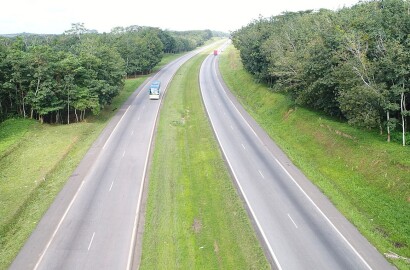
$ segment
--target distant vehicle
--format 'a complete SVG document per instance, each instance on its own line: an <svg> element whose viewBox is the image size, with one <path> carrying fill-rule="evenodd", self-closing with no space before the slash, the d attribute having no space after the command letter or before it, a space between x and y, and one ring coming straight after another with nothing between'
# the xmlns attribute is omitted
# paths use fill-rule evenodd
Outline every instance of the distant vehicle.
<svg viewBox="0 0 410 270"><path fill-rule="evenodd" d="M214 50L214 56L217 56L218 54L218 50Z"/></svg>
<svg viewBox="0 0 410 270"><path fill-rule="evenodd" d="M160 97L160 85L161 85L160 81L155 81L150 85L149 92L149 97L150 99L154 99L158 100Z"/></svg>

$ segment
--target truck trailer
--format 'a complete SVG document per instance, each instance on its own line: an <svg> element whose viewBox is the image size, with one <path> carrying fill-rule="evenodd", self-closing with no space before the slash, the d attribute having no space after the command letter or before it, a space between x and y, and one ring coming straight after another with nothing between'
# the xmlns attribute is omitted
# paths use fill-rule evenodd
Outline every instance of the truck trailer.
<svg viewBox="0 0 410 270"><path fill-rule="evenodd" d="M153 81L150 86L149 91L149 97L150 99L154 99L158 100L160 97L160 85L161 85L160 81Z"/></svg>

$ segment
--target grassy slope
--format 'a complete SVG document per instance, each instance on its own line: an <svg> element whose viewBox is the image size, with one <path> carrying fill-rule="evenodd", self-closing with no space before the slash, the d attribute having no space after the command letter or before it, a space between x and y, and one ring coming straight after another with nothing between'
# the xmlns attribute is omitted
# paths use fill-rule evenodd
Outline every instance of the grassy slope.
<svg viewBox="0 0 410 270"><path fill-rule="evenodd" d="M68 125L42 125L35 121L26 119L8 120L0 125L0 236L0 269L6 269L18 252L56 195L61 189L88 149L114 114L113 108L118 108L129 96L147 77L141 77L136 79L127 80L123 91L114 99L113 104L102 111L99 116L89 118L87 122Z"/></svg>
<svg viewBox="0 0 410 270"><path fill-rule="evenodd" d="M201 54L185 64L177 73L169 88L161 114L156 138L154 155L150 174L149 189L141 266L140 269L265 269L269 267L238 196L228 174L204 111L200 96L198 78L199 67L206 55Z"/></svg>
<svg viewBox="0 0 410 270"><path fill-rule="evenodd" d="M255 84L253 78L244 71L237 51L231 47L221 56L220 65L224 79L246 108L296 164L332 201L382 253L392 251L408 258L410 257L410 149L393 143L387 144L384 138L372 133L357 129L303 108L297 107L285 96L271 91L263 85ZM394 263L401 269L410 269L410 264L395 259Z"/></svg>

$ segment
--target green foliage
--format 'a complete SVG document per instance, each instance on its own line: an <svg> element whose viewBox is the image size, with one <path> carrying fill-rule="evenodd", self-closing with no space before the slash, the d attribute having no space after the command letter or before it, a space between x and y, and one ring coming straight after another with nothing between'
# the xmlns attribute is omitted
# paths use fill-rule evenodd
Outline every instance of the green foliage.
<svg viewBox="0 0 410 270"><path fill-rule="evenodd" d="M50 123L69 123L83 121L87 114L97 114L117 96L124 83L124 79L128 76L135 76L149 73L161 62L164 52L173 53L191 50L202 44L213 36L211 30L178 32L164 31L158 28L137 26L133 25L125 28L121 27L114 28L111 33L98 34L96 31L87 29L83 23L73 23L71 29L66 31L63 35L53 36L25 36L0 40L0 122L14 115Z"/></svg>
<svg viewBox="0 0 410 270"><path fill-rule="evenodd" d="M115 45L125 62L126 68L126 73L129 75L143 74L151 71L154 66L159 63L162 57L163 48L163 44L158 36L158 29L149 30L144 28L130 28L128 31L117 34Z"/></svg>
<svg viewBox="0 0 410 270"><path fill-rule="evenodd" d="M349 123L354 125L361 126L368 128L376 127L381 125L379 101L380 99L379 93L368 87L361 86L357 86L350 89L341 93L338 99L340 105L340 109L349 120Z"/></svg>
<svg viewBox="0 0 410 270"><path fill-rule="evenodd" d="M352 124L369 128L377 128L382 131L389 126L389 131L401 125L405 131L409 131L407 109L410 105L410 35L410 17L408 13L410 2L401 0L378 0L374 1L361 2L350 8L345 8L338 11L323 10L315 11L289 12L266 19L260 18L232 34L233 44L239 49L244 68L256 77L272 85L275 90L287 91L296 103L322 111L330 115L345 118ZM400 119L400 125L392 125L388 115L395 119Z"/></svg>
<svg viewBox="0 0 410 270"><path fill-rule="evenodd" d="M263 42L268 38L270 31L269 27L269 23L266 19L261 18L252 22L248 27L258 29L255 31L249 31L249 33L241 34L237 34L233 35L233 40L235 44L241 48L241 58L243 59L243 63L245 67L250 73L255 75L258 79L263 79L267 77L268 69L268 59L273 56L268 52L264 53L263 51L264 47L262 46ZM268 44L264 50L271 49L271 48Z"/></svg>

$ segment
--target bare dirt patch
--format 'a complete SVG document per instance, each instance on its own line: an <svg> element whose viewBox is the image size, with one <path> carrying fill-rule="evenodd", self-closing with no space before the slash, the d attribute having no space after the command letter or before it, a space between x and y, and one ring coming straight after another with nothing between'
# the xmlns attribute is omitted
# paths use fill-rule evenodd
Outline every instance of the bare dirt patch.
<svg viewBox="0 0 410 270"><path fill-rule="evenodd" d="M353 140L356 140L356 137L353 136L343 132L336 129L334 129L328 125L326 125L320 124L321 127L325 127L330 131L335 133L340 136Z"/></svg>
<svg viewBox="0 0 410 270"><path fill-rule="evenodd" d="M200 220L196 218L195 218L193 223L192 228L193 229L195 233L199 233L200 232L202 228L202 224Z"/></svg>
<svg viewBox="0 0 410 270"><path fill-rule="evenodd" d="M214 241L214 252L217 253L219 252L219 247L216 241Z"/></svg>
<svg viewBox="0 0 410 270"><path fill-rule="evenodd" d="M292 112L294 112L294 109L290 109L284 114L283 119L286 120L287 120Z"/></svg>

